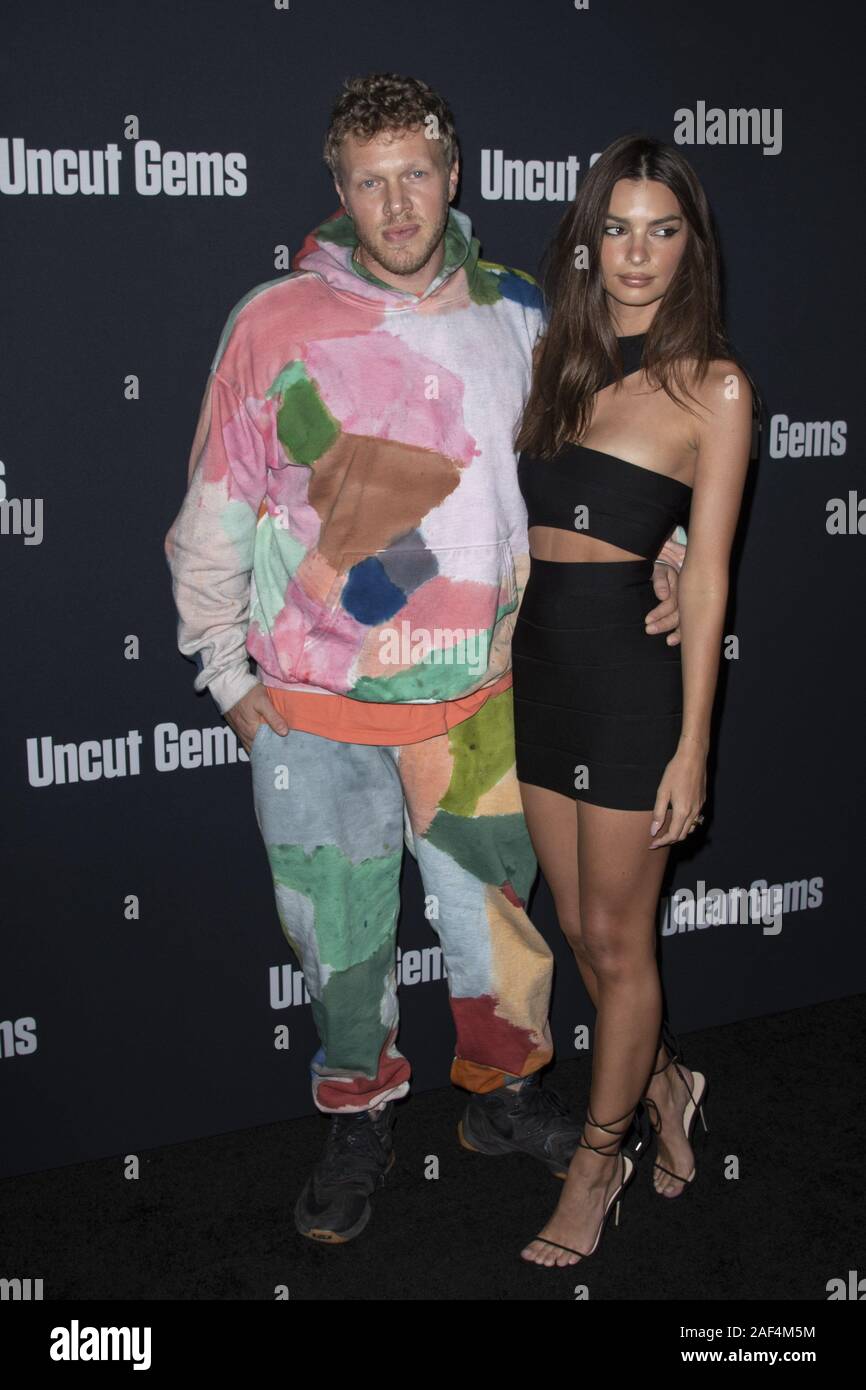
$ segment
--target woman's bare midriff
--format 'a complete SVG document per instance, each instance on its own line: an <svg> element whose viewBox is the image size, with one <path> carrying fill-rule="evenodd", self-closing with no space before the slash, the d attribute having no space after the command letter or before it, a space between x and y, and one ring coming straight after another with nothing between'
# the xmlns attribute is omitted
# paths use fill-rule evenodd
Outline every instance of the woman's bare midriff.
<svg viewBox="0 0 866 1390"><path fill-rule="evenodd" d="M528 532L530 555L540 560L560 562L598 562L632 560L645 558L595 537L544 526L532 526Z"/></svg>

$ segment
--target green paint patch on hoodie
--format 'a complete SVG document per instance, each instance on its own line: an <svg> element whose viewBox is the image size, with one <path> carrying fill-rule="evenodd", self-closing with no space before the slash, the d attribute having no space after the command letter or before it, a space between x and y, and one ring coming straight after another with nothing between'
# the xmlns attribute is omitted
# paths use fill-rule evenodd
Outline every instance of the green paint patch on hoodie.
<svg viewBox="0 0 866 1390"><path fill-rule="evenodd" d="M470 282L470 297L474 303L482 305L491 305L497 303L502 297L499 274L488 266L491 264L480 261L476 264L475 272Z"/></svg>
<svg viewBox="0 0 866 1390"><path fill-rule="evenodd" d="M502 297L502 279L511 276L518 276L537 289L537 282L533 277L520 270L497 263L479 259L470 282L470 294L473 301L478 304L496 304Z"/></svg>
<svg viewBox="0 0 866 1390"><path fill-rule="evenodd" d="M467 663L453 662L447 664L423 662L416 666L389 677L360 677L352 687L352 694L354 698L377 703L399 703L430 700L438 702L462 697L473 676L478 679L477 667L470 667Z"/></svg>
<svg viewBox="0 0 866 1390"><path fill-rule="evenodd" d="M409 669L387 676L377 677L361 676L352 687L354 698L381 703L390 703L423 700L444 701L465 696L468 687L485 672L479 669L478 644L464 639L454 644L447 652L431 652ZM512 611L515 606L514 602L498 608L495 620L496 625L505 613ZM488 652L491 630L487 628L484 650Z"/></svg>
<svg viewBox="0 0 866 1390"><path fill-rule="evenodd" d="M277 416L277 436L295 463L309 466L324 454L334 443L341 431L340 423L330 412L322 400L316 385L307 375L305 363L295 361L284 368L268 392L269 396L279 394L283 397Z"/></svg>
<svg viewBox="0 0 866 1390"><path fill-rule="evenodd" d="M307 552L305 547L283 527L278 524L276 518L269 514L261 518L257 527L254 552L255 598L250 618L269 630L284 607L287 580L292 577Z"/></svg>
<svg viewBox="0 0 866 1390"><path fill-rule="evenodd" d="M227 502L219 519L220 528L229 537L236 548L239 558L245 557L248 552L249 545L256 528L256 518L252 508L246 501L232 500Z"/></svg>

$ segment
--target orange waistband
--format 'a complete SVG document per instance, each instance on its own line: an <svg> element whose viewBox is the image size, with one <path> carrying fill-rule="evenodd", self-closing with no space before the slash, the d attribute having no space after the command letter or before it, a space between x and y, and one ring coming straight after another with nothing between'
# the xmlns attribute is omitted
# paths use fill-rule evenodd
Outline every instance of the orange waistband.
<svg viewBox="0 0 866 1390"><path fill-rule="evenodd" d="M334 740L360 744L396 745L420 741L446 732L455 725L470 717L491 697L511 687L513 674L509 670L492 685L459 699L429 704L399 704L362 702L341 695L302 691L292 691L266 686L269 698L291 727Z"/></svg>

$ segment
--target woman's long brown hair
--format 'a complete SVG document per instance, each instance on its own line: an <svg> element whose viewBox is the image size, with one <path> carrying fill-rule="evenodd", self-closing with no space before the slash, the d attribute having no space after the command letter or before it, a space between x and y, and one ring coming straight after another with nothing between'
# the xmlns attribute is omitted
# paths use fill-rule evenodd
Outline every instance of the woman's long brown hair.
<svg viewBox="0 0 866 1390"><path fill-rule="evenodd" d="M620 381L624 369L601 275L601 246L614 184L620 179L657 181L668 187L676 197L689 229L686 245L673 279L659 304L646 337L641 363L649 381L694 414L681 397L690 396L683 359L692 359L698 384L704 380L711 360L722 358L736 360L722 326L719 249L712 215L702 187L692 168L677 150L643 134L629 134L611 143L583 178L572 205L564 215L543 260L541 281L548 312L547 327L535 350L531 388L514 441L515 451L539 457L553 457L567 440L580 440L588 426L595 393L607 384L610 372ZM749 371L738 361L753 390L753 415L760 416L759 393ZM577 269L574 259L579 248L586 248L588 266Z"/></svg>

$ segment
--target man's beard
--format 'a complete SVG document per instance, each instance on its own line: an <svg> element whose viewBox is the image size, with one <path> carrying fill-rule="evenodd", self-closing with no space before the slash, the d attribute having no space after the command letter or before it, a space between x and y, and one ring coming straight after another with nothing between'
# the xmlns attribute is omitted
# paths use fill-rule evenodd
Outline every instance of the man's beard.
<svg viewBox="0 0 866 1390"><path fill-rule="evenodd" d="M448 220L449 208L447 204L438 222L426 235L423 221L418 221L419 231L423 241L423 246L389 247L387 243L374 244L362 234L355 223L355 232L358 242L369 258L383 266L389 273L410 276L416 274L428 262L440 243ZM395 227L410 225L414 219L410 216L403 223L391 224Z"/></svg>

